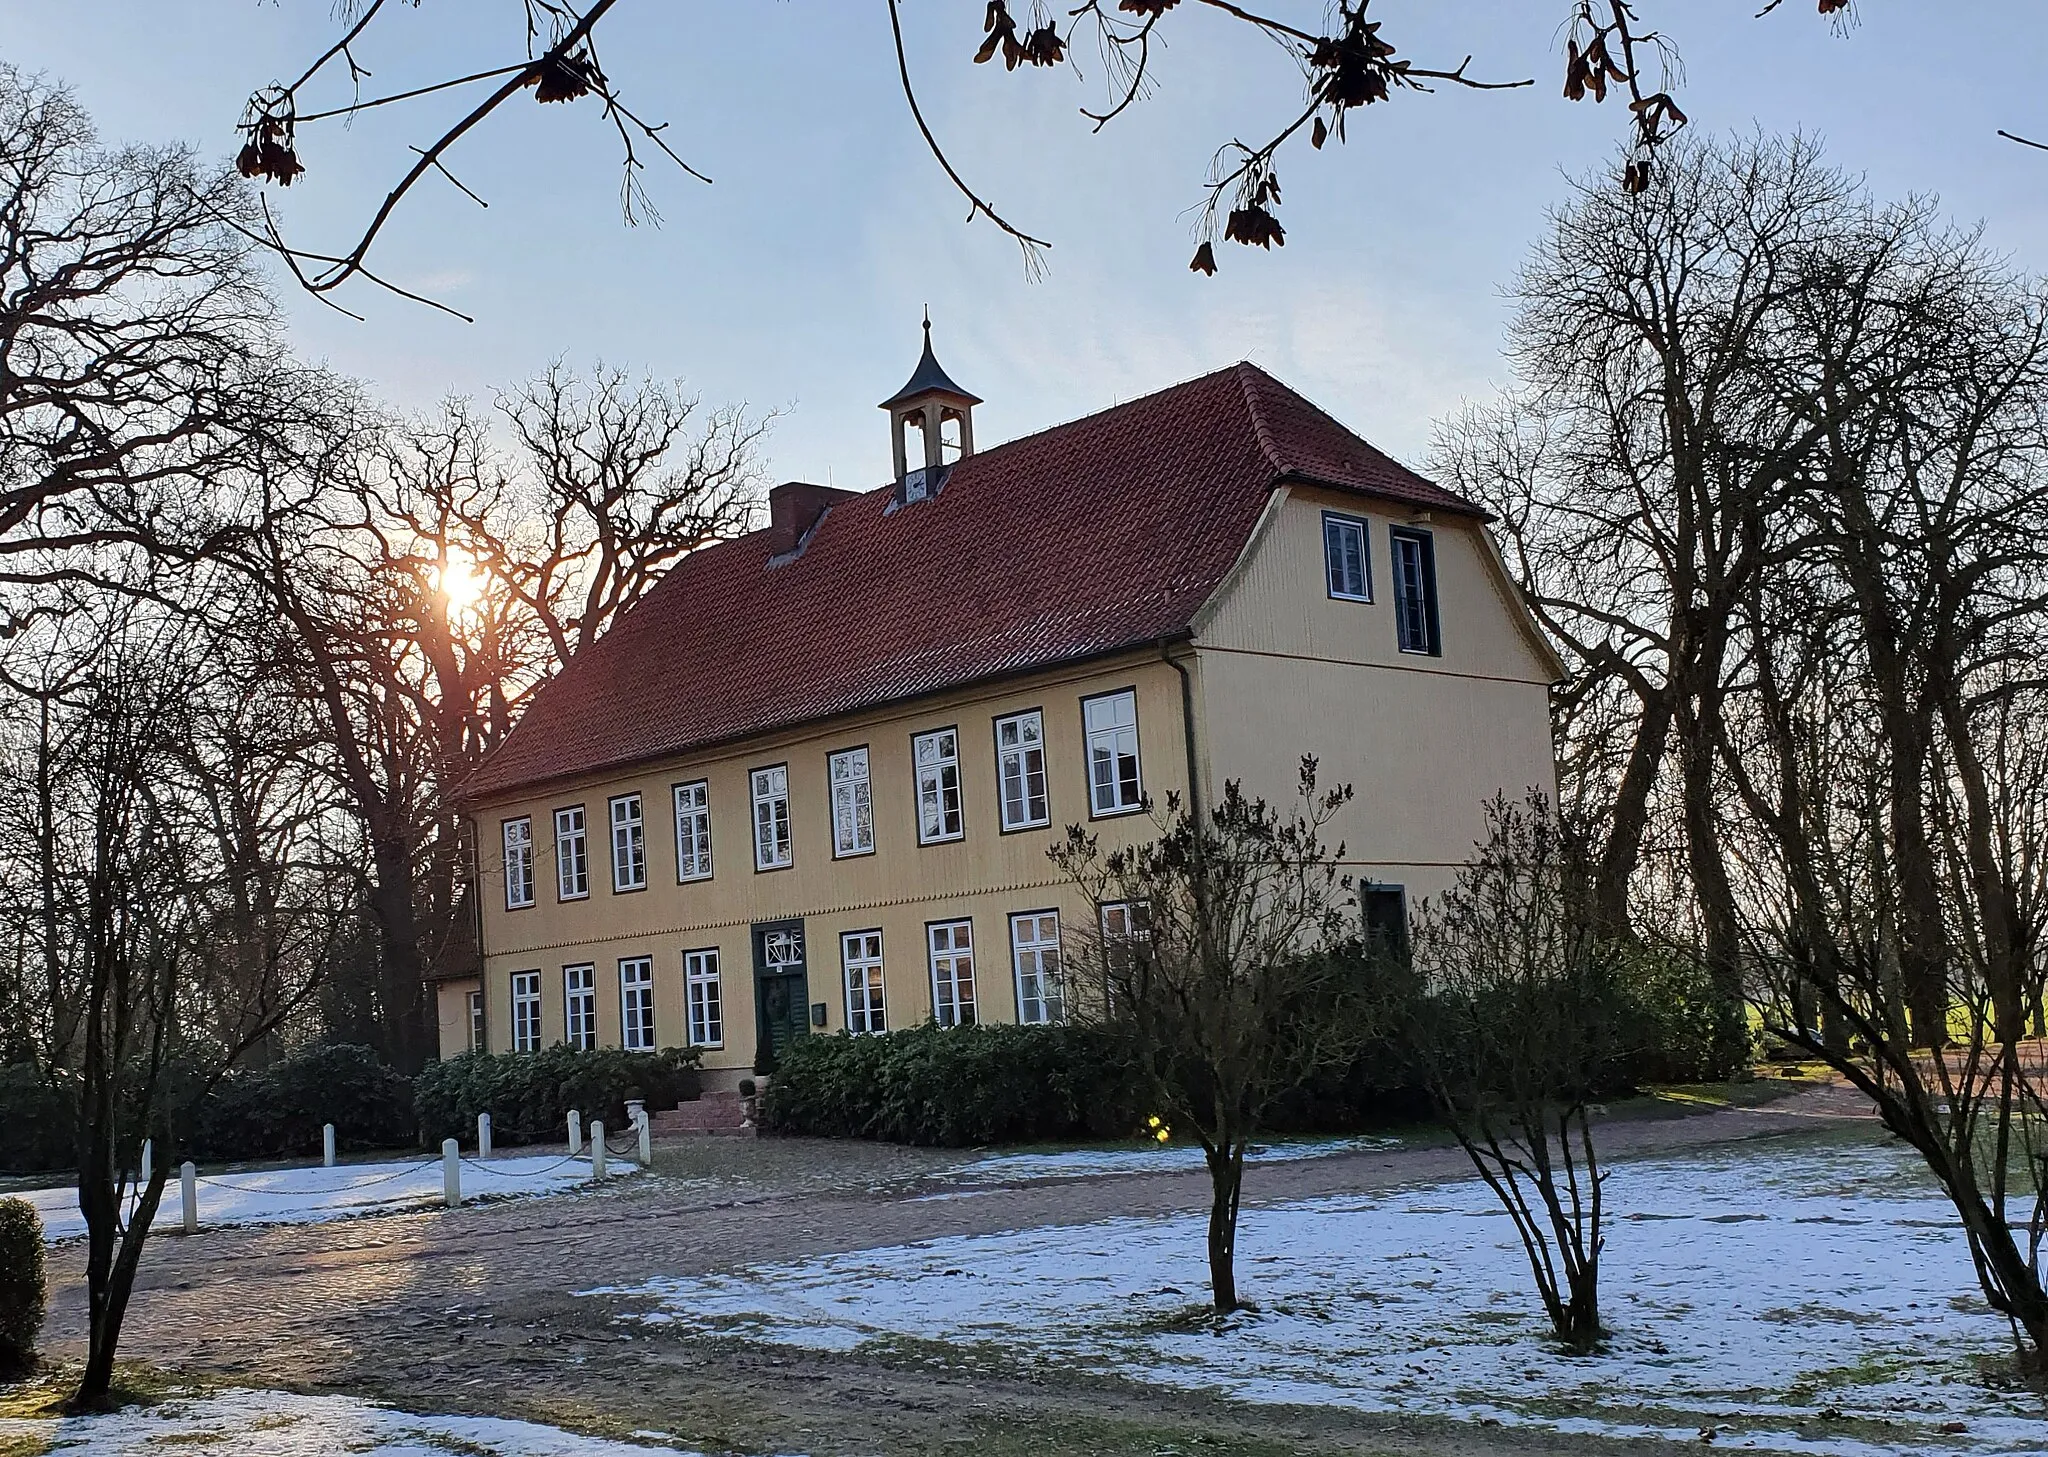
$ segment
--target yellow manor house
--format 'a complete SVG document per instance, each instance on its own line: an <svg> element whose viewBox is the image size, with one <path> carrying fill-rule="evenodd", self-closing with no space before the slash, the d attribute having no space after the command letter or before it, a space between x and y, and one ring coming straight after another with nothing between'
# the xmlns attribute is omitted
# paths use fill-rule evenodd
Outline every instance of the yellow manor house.
<svg viewBox="0 0 2048 1457"><path fill-rule="evenodd" d="M1154 833L1145 805L1175 791L1213 802L1226 778L1279 803L1291 799L1303 753L1356 795L1335 827L1379 917L1443 886L1481 832L1484 800L1555 785L1547 695L1561 668L1519 602L1479 508L1391 460L1257 367L1242 363L1043 432L976 451L971 396L938 366L928 337L915 375L889 402L896 479L864 494L795 482L773 488L767 528L693 554L544 689L465 789L479 853L481 972L439 985L441 1049L701 1045L708 1087L730 1089L769 1050L814 1031L1060 1019L1062 936L1129 929L1130 908L1086 904L1046 856L1067 825L1083 821L1108 844Z"/></svg>

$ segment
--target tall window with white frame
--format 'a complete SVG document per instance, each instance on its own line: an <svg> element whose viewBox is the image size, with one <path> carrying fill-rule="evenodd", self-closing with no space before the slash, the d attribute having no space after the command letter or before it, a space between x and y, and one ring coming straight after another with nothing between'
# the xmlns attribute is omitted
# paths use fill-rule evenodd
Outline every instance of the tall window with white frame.
<svg viewBox="0 0 2048 1457"><path fill-rule="evenodd" d="M713 1048L723 1047L722 994L720 980L719 952L716 947L684 952L684 967L689 1041L691 1046Z"/></svg>
<svg viewBox="0 0 2048 1457"><path fill-rule="evenodd" d="M1132 959L1151 938L1151 915L1149 902L1137 900L1104 903L1098 907L1099 925L1107 983L1104 988L1105 1006L1113 1001L1113 988L1116 981L1129 974L1132 968Z"/></svg>
<svg viewBox="0 0 2048 1457"><path fill-rule="evenodd" d="M1091 812L1096 817L1140 810L1143 803L1135 690L1128 689L1085 699L1083 705Z"/></svg>
<svg viewBox="0 0 2048 1457"><path fill-rule="evenodd" d="M1035 709L998 719L995 724L998 767L1001 827L1006 832L1047 826L1050 820L1042 712Z"/></svg>
<svg viewBox="0 0 2048 1457"><path fill-rule="evenodd" d="M563 970L564 984L565 1041L571 1049L583 1051L595 1050L598 1045L597 1016L594 983L594 964L566 965Z"/></svg>
<svg viewBox="0 0 2048 1457"><path fill-rule="evenodd" d="M1436 656L1441 652L1433 539L1429 532L1407 528L1395 528L1388 532L1392 565L1397 644L1401 652Z"/></svg>
<svg viewBox="0 0 2048 1457"><path fill-rule="evenodd" d="M971 920L931 923L927 928L932 986L934 1020L943 1028L976 1023L973 938Z"/></svg>
<svg viewBox="0 0 2048 1457"><path fill-rule="evenodd" d="M505 902L508 910L531 907L535 901L532 823L529 816L505 820L502 826Z"/></svg>
<svg viewBox="0 0 2048 1457"><path fill-rule="evenodd" d="M558 881L558 898L565 901L586 898L589 892L587 828L584 806L578 805L556 810L554 815L556 858Z"/></svg>
<svg viewBox="0 0 2048 1457"><path fill-rule="evenodd" d="M655 1007L651 958L645 957L621 958L618 964L621 995L621 1027L623 1048L633 1051L653 1051L655 1047Z"/></svg>
<svg viewBox="0 0 2048 1457"><path fill-rule="evenodd" d="M536 971L513 973L511 980L512 1034L512 1050L516 1052L536 1052L541 1046L541 1006L540 973Z"/></svg>
<svg viewBox="0 0 2048 1457"><path fill-rule="evenodd" d="M882 949L882 932L877 929L843 933L841 942L846 991L846 1023L848 1031L854 1033L879 1033L886 1030Z"/></svg>
<svg viewBox="0 0 2048 1457"><path fill-rule="evenodd" d="M487 1026L484 994L480 989L467 993L467 1006L469 1022L469 1049L475 1052L488 1051Z"/></svg>
<svg viewBox="0 0 2048 1457"><path fill-rule="evenodd" d="M1367 602L1372 601L1367 526L1363 518L1335 512L1324 512L1322 516L1326 565L1326 584L1329 597L1341 600Z"/></svg>
<svg viewBox="0 0 2048 1457"><path fill-rule="evenodd" d="M875 846L868 749L864 746L833 753L828 760L833 832L833 855L837 858L873 853Z"/></svg>
<svg viewBox="0 0 2048 1457"><path fill-rule="evenodd" d="M913 737L913 755L917 784L919 843L930 844L962 839L964 831L957 730L948 728Z"/></svg>
<svg viewBox="0 0 2048 1457"><path fill-rule="evenodd" d="M788 786L788 768L785 763L751 771L751 784L754 819L755 864L758 872L787 868L793 864L793 853Z"/></svg>
<svg viewBox="0 0 2048 1457"><path fill-rule="evenodd" d="M636 792L613 797L609 803L612 844L612 878L614 892L636 891L647 887L647 873L643 810L641 795Z"/></svg>
<svg viewBox="0 0 2048 1457"><path fill-rule="evenodd" d="M711 819L707 781L700 780L675 785L673 791L678 883L709 879L712 875Z"/></svg>
<svg viewBox="0 0 2048 1457"><path fill-rule="evenodd" d="M1061 974L1059 920L1056 910L1012 914L1010 924L1019 1022L1027 1024L1059 1023L1065 1018Z"/></svg>

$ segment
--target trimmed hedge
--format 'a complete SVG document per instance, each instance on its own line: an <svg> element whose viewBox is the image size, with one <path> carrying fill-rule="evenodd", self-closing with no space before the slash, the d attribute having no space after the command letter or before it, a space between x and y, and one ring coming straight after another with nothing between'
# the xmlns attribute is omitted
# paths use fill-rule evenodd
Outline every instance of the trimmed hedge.
<svg viewBox="0 0 2048 1457"><path fill-rule="evenodd" d="M11 1378L35 1369L35 1348L46 1310L46 1285L42 1226L34 1207L24 1199L0 1197L0 1378Z"/></svg>
<svg viewBox="0 0 2048 1457"><path fill-rule="evenodd" d="M955 1147L1110 1136L1134 1130L1139 1117L1130 1072L1112 1035L1096 1027L979 1025L947 1029L930 1024L878 1035L813 1035L794 1040L762 1098L759 1123L766 1132Z"/></svg>
<svg viewBox="0 0 2048 1457"><path fill-rule="evenodd" d="M191 1158L230 1160L313 1155L320 1150L323 1124L334 1123L338 1149L355 1150L404 1146L416 1138L412 1090L406 1079L384 1064L371 1048L351 1045L318 1045L295 1052L267 1066L231 1069L198 1110L189 1145Z"/></svg>
<svg viewBox="0 0 2048 1457"><path fill-rule="evenodd" d="M653 1053L606 1049L578 1051L559 1044L539 1052L495 1054L475 1051L424 1067L413 1082L419 1139L430 1147L449 1137L466 1140L474 1135L478 1113L490 1112L494 1144L551 1141L565 1136L567 1112L578 1109L586 1122L601 1120L613 1129L624 1128L625 1101L638 1098L654 1112L700 1096L700 1048L672 1048Z"/></svg>
<svg viewBox="0 0 2048 1457"><path fill-rule="evenodd" d="M30 1063L0 1065L0 1172L41 1172L74 1166L76 1159L76 1090L67 1080L47 1078L42 1069Z"/></svg>

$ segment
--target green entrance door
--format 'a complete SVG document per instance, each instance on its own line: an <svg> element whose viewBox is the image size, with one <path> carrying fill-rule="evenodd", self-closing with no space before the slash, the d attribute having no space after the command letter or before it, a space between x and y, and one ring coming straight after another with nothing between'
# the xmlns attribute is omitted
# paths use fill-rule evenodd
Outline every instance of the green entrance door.
<svg viewBox="0 0 2048 1457"><path fill-rule="evenodd" d="M756 924L753 929L757 1030L757 1070L772 1071L795 1038L807 1034L809 1017L806 947L803 925L801 919Z"/></svg>

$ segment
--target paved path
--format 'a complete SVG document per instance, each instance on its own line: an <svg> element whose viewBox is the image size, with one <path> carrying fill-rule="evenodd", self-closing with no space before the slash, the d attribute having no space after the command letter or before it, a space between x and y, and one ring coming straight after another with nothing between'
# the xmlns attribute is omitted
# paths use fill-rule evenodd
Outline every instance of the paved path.
<svg viewBox="0 0 2048 1457"><path fill-rule="evenodd" d="M606 1302L565 1298L569 1290L943 1237L1207 1209L1207 1178L1200 1171L1125 1174L978 1187L962 1180L962 1155L783 1140L748 1143L658 1153L659 1174L588 1194L303 1227L233 1229L150 1242L123 1344L128 1356L243 1383L376 1391L427 1408L563 1415L560 1399L536 1408L535 1391L625 1392L640 1425L667 1420L696 1441L815 1450L849 1450L940 1451L958 1416L889 1428L876 1413L964 1401L942 1375L866 1371L858 1415L837 1405L844 1372L811 1368L815 1358L696 1348L679 1341L627 1336L610 1323ZM1869 1116L1851 1090L1822 1086L1758 1108L1608 1122L1600 1133L1606 1157L1848 1126ZM1248 1202L1285 1201L1470 1175L1456 1147L1402 1147L1256 1165L1247 1172ZM49 1346L76 1355L83 1336L82 1249L72 1244L52 1251ZM978 1382L970 1398L995 1411L1014 1400L1037 1435L1017 1451L1150 1450L1139 1445L1043 1446L1042 1393L1008 1392ZM1385 1451L1490 1452L1479 1433L1441 1439L1382 1420L1368 1425ZM1165 1394L1132 1420L1179 1430L1202 1399ZM1331 1416L1344 1443L1359 1440L1359 1422ZM1088 1401L1066 1388L1059 1409L1072 1414ZM1123 1419L1127 1397L1097 1393ZM1514 1451L1555 1445L1519 1435ZM1304 1432L1293 1450L1324 1450ZM1226 1418L1213 1412L1197 1424L1210 1431ZM985 1439L983 1457L1009 1449Z"/></svg>

